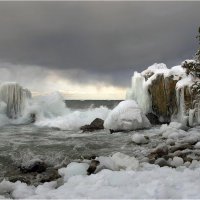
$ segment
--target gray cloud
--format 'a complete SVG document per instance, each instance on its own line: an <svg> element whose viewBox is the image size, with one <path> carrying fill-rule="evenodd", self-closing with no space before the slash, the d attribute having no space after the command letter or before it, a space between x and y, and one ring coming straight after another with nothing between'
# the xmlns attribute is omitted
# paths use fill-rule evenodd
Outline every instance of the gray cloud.
<svg viewBox="0 0 200 200"><path fill-rule="evenodd" d="M195 38L199 24L200 14L200 2L0 2L0 59L4 62L25 65L36 65L41 66L47 70L55 70L62 76L80 83L92 83L103 82L106 84L113 84L124 87L128 86L133 70L141 71L150 65L156 62L163 62L170 66L179 64L184 59L190 58L194 55L197 44Z"/></svg>

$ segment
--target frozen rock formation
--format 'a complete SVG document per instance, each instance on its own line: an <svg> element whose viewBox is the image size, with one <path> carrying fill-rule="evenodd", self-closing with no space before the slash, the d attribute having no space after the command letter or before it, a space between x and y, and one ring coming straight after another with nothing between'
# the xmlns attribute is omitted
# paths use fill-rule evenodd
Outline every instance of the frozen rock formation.
<svg viewBox="0 0 200 200"><path fill-rule="evenodd" d="M115 131L127 131L139 129L148 128L151 126L149 121L143 112L139 107L137 103L133 100L127 100L121 102L109 113L107 118L105 119L104 126L107 130L108 129Z"/></svg>
<svg viewBox="0 0 200 200"><path fill-rule="evenodd" d="M0 100L1 104L3 104L5 108L5 111L8 117L11 118L17 118L22 115L22 113L25 107L27 100L31 98L31 92L27 89L22 88L18 83L4 83L0 85Z"/></svg>
<svg viewBox="0 0 200 200"><path fill-rule="evenodd" d="M127 91L127 99L132 99L136 101L140 107L146 114L151 113L155 114L159 119L160 122L169 122L172 120L177 120L185 125L193 126L200 123L200 65L198 61L194 60L187 60L181 64L183 65L173 67L169 70L164 63L151 65L147 70L146 70L141 73L134 73L132 80L132 84L131 88ZM142 98L143 100L139 99Z"/></svg>

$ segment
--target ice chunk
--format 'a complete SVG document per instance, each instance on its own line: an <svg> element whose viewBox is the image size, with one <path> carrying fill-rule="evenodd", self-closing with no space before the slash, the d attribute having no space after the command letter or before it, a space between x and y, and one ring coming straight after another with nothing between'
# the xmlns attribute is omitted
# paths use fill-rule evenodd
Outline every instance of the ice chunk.
<svg viewBox="0 0 200 200"><path fill-rule="evenodd" d="M137 159L135 157L131 157L122 153L118 152L116 153L112 156L112 159L115 163L120 169L133 170L137 169L139 167L139 163Z"/></svg>
<svg viewBox="0 0 200 200"><path fill-rule="evenodd" d="M150 122L134 100L127 100L119 103L118 106L113 109L108 115L104 123L104 127L107 129L114 130L114 131L119 130L123 131L123 130L127 131L145 128L149 128L150 126Z"/></svg>
<svg viewBox="0 0 200 200"><path fill-rule="evenodd" d="M87 170L89 166L89 164L85 163L79 163L73 162L69 164L66 168L62 168L58 170L58 172L63 178L64 176L64 181L67 181L70 177L78 175L87 175Z"/></svg>
<svg viewBox="0 0 200 200"><path fill-rule="evenodd" d="M137 133L132 136L132 141L136 143L137 144L144 144L148 143L148 141L147 136L146 138L143 134L139 134Z"/></svg>

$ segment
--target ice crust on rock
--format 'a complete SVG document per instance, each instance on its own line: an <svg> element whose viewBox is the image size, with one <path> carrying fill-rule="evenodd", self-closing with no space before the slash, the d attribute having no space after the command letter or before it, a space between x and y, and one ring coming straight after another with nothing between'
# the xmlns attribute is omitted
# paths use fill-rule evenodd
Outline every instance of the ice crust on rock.
<svg viewBox="0 0 200 200"><path fill-rule="evenodd" d="M172 165L176 167L182 166L183 164L184 163L182 158L180 157L174 157L172 161L171 160L171 165Z"/></svg>
<svg viewBox="0 0 200 200"><path fill-rule="evenodd" d="M185 125L189 124L191 126L198 124L200 124L200 102L196 102L195 107L187 110L185 106L185 88L189 88L196 82L200 81L198 78L195 78L191 75L187 75L185 70L181 65L173 67L170 70L165 64L161 63L159 64L155 63L142 72L141 73L135 72L132 78L131 88L128 89L126 97L127 99L131 99L136 101L141 109L142 109L145 114L153 112L151 95L148 90L148 89L156 78L161 75L165 78L172 77L176 82L176 86L174 90L176 91L176 99L178 112L172 113L171 120L175 119ZM195 100L199 101L198 99ZM167 78L166 81L167 83Z"/></svg>
<svg viewBox="0 0 200 200"><path fill-rule="evenodd" d="M146 81L145 82L145 77L141 76L143 75L137 72L134 72L134 74L132 78L132 88L131 88L127 90L126 99L132 99L136 101L141 109L142 109L144 113L148 113L151 109L151 99L149 94L148 93L148 85Z"/></svg>
<svg viewBox="0 0 200 200"><path fill-rule="evenodd" d="M149 121L145 115L134 100L127 100L119 103L108 115L104 122L104 128L116 131L127 131L145 128L149 128L151 126Z"/></svg>
<svg viewBox="0 0 200 200"><path fill-rule="evenodd" d="M18 83L11 83L7 82L9 83L4 83L0 85L0 98L1 104L0 106L2 110L2 104L3 106L3 107L6 111L7 116L10 118L17 118L23 115L23 112L25 108L27 101L27 100L31 98L31 92L27 89L22 88Z"/></svg>

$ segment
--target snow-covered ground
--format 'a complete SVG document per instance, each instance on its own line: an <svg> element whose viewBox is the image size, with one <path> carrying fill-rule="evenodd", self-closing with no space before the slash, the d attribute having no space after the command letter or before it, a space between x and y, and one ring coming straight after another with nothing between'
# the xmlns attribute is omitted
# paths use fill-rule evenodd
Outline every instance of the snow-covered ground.
<svg viewBox="0 0 200 200"><path fill-rule="evenodd" d="M28 186L24 183L19 182L13 183L6 181L0 182L0 194L4 193L11 194L12 198L48 199L85 198L97 199L100 198L104 199L113 198L125 199L130 198L191 198L200 198L200 167L193 169L189 169L185 167L173 168L155 166L157 165L144 164L144 166L138 170L120 171L113 171L105 169L96 174L88 176L85 173L86 166L81 166L76 173L67 179L64 184L59 187L57 182L46 183L37 187L32 186Z"/></svg>

